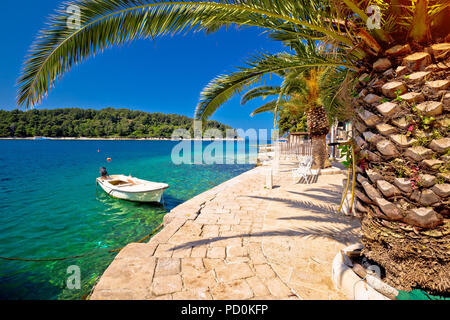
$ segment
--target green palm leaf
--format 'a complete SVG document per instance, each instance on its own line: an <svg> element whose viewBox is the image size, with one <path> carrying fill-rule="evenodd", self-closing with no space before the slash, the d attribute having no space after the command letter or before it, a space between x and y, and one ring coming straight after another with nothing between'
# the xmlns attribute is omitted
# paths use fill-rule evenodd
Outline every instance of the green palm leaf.
<svg viewBox="0 0 450 320"><path fill-rule="evenodd" d="M333 16L329 9L330 1L282 0L215 0L195 1L177 0L80 0L67 3L79 6L81 14L81 27L73 30L66 24L70 15L63 6L50 18L47 28L41 31L31 49L18 82L19 86L17 104L33 107L40 103L57 80L72 67L95 53L105 49L141 38L153 38L167 34L202 30L213 32L224 26L234 25L251 26L265 29L268 33L275 32L313 38L322 37L332 38L347 46L352 46L352 39L330 28L323 15Z"/></svg>
<svg viewBox="0 0 450 320"><path fill-rule="evenodd" d="M271 74L278 74L282 72L302 71L311 68L331 66L338 67L343 66L350 69L354 69L354 66L338 59L334 59L328 55L310 52L307 56L297 56L287 53L283 53L275 55L264 53L254 56L246 62L247 67L240 67L237 71L227 75L222 75L213 79L201 93L200 101L196 107L195 118L201 120L206 120L215 112L235 95L240 94L247 88L262 81Z"/></svg>
<svg viewBox="0 0 450 320"><path fill-rule="evenodd" d="M270 101L255 109L254 111L249 115L253 117L254 115L267 112L275 112L275 109L278 101L276 100L272 100Z"/></svg>
<svg viewBox="0 0 450 320"><path fill-rule="evenodd" d="M265 85L267 86L262 86L256 87L248 91L242 96L241 100L241 104L243 105L247 103L249 101L260 97L264 99L268 96L281 94L280 93L280 89L281 90L279 86L271 86Z"/></svg>

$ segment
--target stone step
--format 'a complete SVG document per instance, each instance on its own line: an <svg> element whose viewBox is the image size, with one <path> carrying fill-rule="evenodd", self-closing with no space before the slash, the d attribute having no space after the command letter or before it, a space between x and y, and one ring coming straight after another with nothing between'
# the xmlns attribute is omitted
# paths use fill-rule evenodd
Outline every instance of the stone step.
<svg viewBox="0 0 450 320"><path fill-rule="evenodd" d="M368 127L372 127L379 123L381 121L379 117L367 110L363 110L359 112L358 113L358 114L361 119Z"/></svg>
<svg viewBox="0 0 450 320"><path fill-rule="evenodd" d="M397 94L401 95L407 92L407 88L403 82L397 81L392 81L387 83L382 86L382 93L387 97L393 98L397 97Z"/></svg>
<svg viewBox="0 0 450 320"><path fill-rule="evenodd" d="M441 102L435 101L426 101L417 105L416 108L420 111L426 116L436 116L442 114L443 110L443 105Z"/></svg>
<svg viewBox="0 0 450 320"><path fill-rule="evenodd" d="M380 58L374 63L373 64L373 69L378 72L381 72L391 68L392 64L390 60L387 58Z"/></svg>
<svg viewBox="0 0 450 320"><path fill-rule="evenodd" d="M389 56L396 56L409 54L411 51L410 45L408 44L404 44L406 45L396 45L390 48L385 51L385 54Z"/></svg>
<svg viewBox="0 0 450 320"><path fill-rule="evenodd" d="M429 71L417 71L419 72L415 72L407 76L407 79L414 82L420 82L426 79L429 74L430 76L431 72Z"/></svg>
<svg viewBox="0 0 450 320"><path fill-rule="evenodd" d="M381 134L386 135L386 136L397 132L397 129L389 124L383 123L381 124L376 125L376 128Z"/></svg>
<svg viewBox="0 0 450 320"><path fill-rule="evenodd" d="M381 161L381 157L379 155L368 150L362 150L361 153L362 156L365 157L368 161L373 162L379 162ZM357 168L359 168L358 166Z"/></svg>
<svg viewBox="0 0 450 320"><path fill-rule="evenodd" d="M419 203L424 206L429 206L437 203L441 201L440 197L435 194L432 190L431 190L426 189L421 192L419 200Z"/></svg>
<svg viewBox="0 0 450 320"><path fill-rule="evenodd" d="M426 187L430 187L434 185L436 181L436 177L432 175L428 174L420 174L419 177L419 181L422 186L428 188Z"/></svg>
<svg viewBox="0 0 450 320"><path fill-rule="evenodd" d="M389 117L397 113L401 110L401 107L396 103L390 102L386 102L377 106L377 109L383 116L388 117Z"/></svg>
<svg viewBox="0 0 450 320"><path fill-rule="evenodd" d="M363 187L365 192L370 199L374 201L379 198L383 198L382 197L379 191L374 187L367 181L364 181L360 182Z"/></svg>
<svg viewBox="0 0 450 320"><path fill-rule="evenodd" d="M382 179L382 178L381 174L376 171L372 169L367 169L366 172L367 175L372 182L372 183L376 183L377 181Z"/></svg>
<svg viewBox="0 0 450 320"><path fill-rule="evenodd" d="M436 170L444 164L444 162L440 160L434 159L425 159L427 160L423 160L422 163L429 168Z"/></svg>
<svg viewBox="0 0 450 320"><path fill-rule="evenodd" d="M450 184L443 183L445 184L436 184L431 190L440 197L445 198L446 198L450 196Z"/></svg>
<svg viewBox="0 0 450 320"><path fill-rule="evenodd" d="M383 213L391 220L399 220L403 218L403 216L401 213L400 209L394 204L381 197L380 197L375 200L377 204Z"/></svg>
<svg viewBox="0 0 450 320"><path fill-rule="evenodd" d="M425 69L425 67L426 67L432 63L432 60L430 54L426 52L416 52L403 58L402 65L406 66L409 70L414 71L420 71Z"/></svg>
<svg viewBox="0 0 450 320"><path fill-rule="evenodd" d="M398 66L395 71L396 76L399 77L407 74L408 72L408 70L406 66Z"/></svg>
<svg viewBox="0 0 450 320"><path fill-rule="evenodd" d="M436 59L442 59L446 57L450 52L450 43L437 43L439 44L435 44L430 47L431 50L430 50Z"/></svg>
<svg viewBox="0 0 450 320"><path fill-rule="evenodd" d="M426 208L422 207L423 208L417 208L410 210L407 215L403 220L407 223L416 226L424 228L433 228L441 223L442 221L434 210L430 208Z"/></svg>
<svg viewBox="0 0 450 320"><path fill-rule="evenodd" d="M437 139L432 141L429 146L432 150L437 151L435 152L443 153L448 151L450 147L450 138L446 138Z"/></svg>
<svg viewBox="0 0 450 320"><path fill-rule="evenodd" d="M377 150L382 154L385 156L392 157L397 156L399 155L399 151L391 141L385 139L380 141L376 144L376 146Z"/></svg>
<svg viewBox="0 0 450 320"><path fill-rule="evenodd" d="M363 133L365 140L371 143L375 143L381 139L382 139L380 135L375 134L370 131L367 131Z"/></svg>
<svg viewBox="0 0 450 320"><path fill-rule="evenodd" d="M377 180L377 187L381 192L384 196L389 198L396 195L399 195L400 193L399 189L395 186L388 182L384 180Z"/></svg>
<svg viewBox="0 0 450 320"><path fill-rule="evenodd" d="M394 184L402 191L406 193L410 193L413 191L411 183L411 180L404 178L395 178L394 180Z"/></svg>
<svg viewBox="0 0 450 320"><path fill-rule="evenodd" d="M400 96L400 97L402 100L412 104L413 103L419 103L424 101L425 99L424 95L421 93L413 92L409 92Z"/></svg>
<svg viewBox="0 0 450 320"><path fill-rule="evenodd" d="M415 146L417 147L412 147L407 149L405 152L405 156L410 158L416 161L421 161L425 159L430 157L433 153L432 154L432 150L425 148L421 146Z"/></svg>
<svg viewBox="0 0 450 320"><path fill-rule="evenodd" d="M399 134L393 134L389 136L391 140L401 147L405 148L410 146L417 141L417 140L413 138L409 138L408 136Z"/></svg>
<svg viewBox="0 0 450 320"><path fill-rule="evenodd" d="M410 124L405 117L400 117L402 118L393 119L391 123L398 127L402 129L406 129L408 128Z"/></svg>
<svg viewBox="0 0 450 320"><path fill-rule="evenodd" d="M369 94L365 96L363 100L367 103L370 104L374 104L380 102L382 99L383 98L379 96L374 94Z"/></svg>
<svg viewBox="0 0 450 320"><path fill-rule="evenodd" d="M433 93L437 93L442 90L446 90L450 85L450 80L436 80L434 81L427 81L426 83L426 87L430 89Z"/></svg>

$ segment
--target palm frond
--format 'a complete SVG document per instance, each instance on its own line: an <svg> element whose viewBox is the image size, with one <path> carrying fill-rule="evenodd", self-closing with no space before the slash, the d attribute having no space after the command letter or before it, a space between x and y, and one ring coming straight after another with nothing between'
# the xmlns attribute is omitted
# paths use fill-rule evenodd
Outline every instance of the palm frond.
<svg viewBox="0 0 450 320"><path fill-rule="evenodd" d="M243 105L247 103L249 101L260 97L264 99L268 96L274 95L278 95L280 92L280 87L278 86L272 86L267 85L263 86L259 86L247 91L242 97L241 100L241 104Z"/></svg>
<svg viewBox="0 0 450 320"><path fill-rule="evenodd" d="M241 67L235 72L228 75L223 75L213 79L201 93L200 101L196 107L195 118L200 119L207 119L232 97L237 94L241 94L243 90L259 82L271 74L283 71L298 71L318 67L335 66L337 67L342 66L347 68L354 69L354 66L342 61L338 59L334 60L326 55L316 53L312 53L307 56L297 56L286 53L274 55L262 53L254 56L246 62L247 67Z"/></svg>
<svg viewBox="0 0 450 320"><path fill-rule="evenodd" d="M76 65L95 53L105 49L141 38L150 38L187 31L197 31L202 30L213 32L224 26L237 25L258 27L271 32L281 32L307 38L329 37L346 46L352 46L353 42L348 36L332 29L323 17L333 18L329 0L316 1L296 0L215 0L190 0L78 0L64 4L49 20L47 28L41 31L31 48L18 82L19 87L17 100L18 104L30 107L38 105L62 75ZM79 6L81 14L81 28L71 29L67 22L71 15L64 10L68 4Z"/></svg>
<svg viewBox="0 0 450 320"><path fill-rule="evenodd" d="M254 115L267 112L274 112L277 102L277 100L272 100L270 101L255 109L254 111L249 115L253 117Z"/></svg>
<svg viewBox="0 0 450 320"><path fill-rule="evenodd" d="M350 90L351 86L352 72L341 68L326 68L321 74L319 78L320 98L329 118L330 119L347 120L351 118L352 110Z"/></svg>

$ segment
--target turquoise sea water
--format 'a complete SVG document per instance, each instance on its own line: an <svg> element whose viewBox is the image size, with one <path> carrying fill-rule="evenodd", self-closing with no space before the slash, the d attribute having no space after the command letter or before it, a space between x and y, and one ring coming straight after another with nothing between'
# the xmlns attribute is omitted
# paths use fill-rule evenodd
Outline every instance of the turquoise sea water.
<svg viewBox="0 0 450 320"><path fill-rule="evenodd" d="M0 145L0 256L37 259L66 257L88 253L95 253L90 256L71 260L48 262L0 261L0 299L81 299L90 292L92 286L116 255L107 251L141 239L162 222L163 217L170 209L204 191L252 168L252 164L222 165L218 164L206 165L174 164L171 160L171 150L178 143L171 141L57 141L1 140ZM165 205L140 204L109 198L95 183L100 166L106 166L110 174L118 173L129 174L148 180L168 183L170 187L164 194ZM68 277L67 268L72 265L80 266L81 273L81 290L67 290L66 282ZM248 157L248 144L247 151L239 157ZM204 142L203 149L209 144ZM105 161L109 157L112 162Z"/></svg>

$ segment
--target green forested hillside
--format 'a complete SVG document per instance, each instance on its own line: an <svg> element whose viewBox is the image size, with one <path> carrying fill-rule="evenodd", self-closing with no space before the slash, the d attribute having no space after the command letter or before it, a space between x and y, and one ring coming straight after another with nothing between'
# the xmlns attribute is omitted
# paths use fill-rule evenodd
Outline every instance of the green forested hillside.
<svg viewBox="0 0 450 320"><path fill-rule="evenodd" d="M185 128L192 132L193 120L188 117L174 114L152 113L110 108L99 110L72 108L64 109L40 110L35 109L24 112L19 110L7 111L0 110L0 137L31 137L35 136L58 137L134 137L138 138L147 137L155 137L170 138L174 129ZM215 121L207 121L206 128L217 128L223 132L230 127Z"/></svg>

